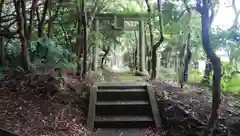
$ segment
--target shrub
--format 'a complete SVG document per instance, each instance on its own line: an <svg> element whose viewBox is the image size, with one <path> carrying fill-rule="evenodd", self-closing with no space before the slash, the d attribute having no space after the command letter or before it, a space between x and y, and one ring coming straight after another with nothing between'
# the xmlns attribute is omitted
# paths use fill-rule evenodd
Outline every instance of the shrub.
<svg viewBox="0 0 240 136"><path fill-rule="evenodd" d="M237 76L234 76L230 79L226 81L224 81L222 82L223 86L223 91L227 93L229 93L236 96L240 96L240 85L239 87L240 80L240 76L236 75Z"/></svg>

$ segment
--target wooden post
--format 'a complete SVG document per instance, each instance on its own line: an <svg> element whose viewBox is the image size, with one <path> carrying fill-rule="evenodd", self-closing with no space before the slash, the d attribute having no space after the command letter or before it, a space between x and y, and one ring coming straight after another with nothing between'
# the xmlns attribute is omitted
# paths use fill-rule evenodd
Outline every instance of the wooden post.
<svg viewBox="0 0 240 136"><path fill-rule="evenodd" d="M97 63L98 59L97 48L99 45L98 34L99 36L99 20L95 20L94 22L95 24L94 25L96 33L95 38L95 42L96 42L92 47L93 54L92 65L92 71L98 70L97 69Z"/></svg>
<svg viewBox="0 0 240 136"><path fill-rule="evenodd" d="M139 71L144 71L145 69L145 44L144 39L145 41L144 28L144 20L140 20L139 23Z"/></svg>

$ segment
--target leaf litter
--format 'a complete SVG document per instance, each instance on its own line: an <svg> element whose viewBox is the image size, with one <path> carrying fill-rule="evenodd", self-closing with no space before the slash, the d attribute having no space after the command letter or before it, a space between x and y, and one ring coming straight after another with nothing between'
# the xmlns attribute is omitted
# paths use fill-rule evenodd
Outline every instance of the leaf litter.
<svg viewBox="0 0 240 136"><path fill-rule="evenodd" d="M82 98L76 100L76 98L71 95L64 95L57 93L59 89L54 77L51 72L47 72L29 73L21 71L14 69L8 69L4 74L3 78L0 82L0 128L6 129L24 136L97 136L97 130L89 131L85 128L87 108L87 101ZM163 130L158 130L151 128L147 128L141 130L143 136L165 136L166 132ZM90 78L85 80L78 80L85 86L91 86L94 84ZM76 82L76 77L69 77L66 79L71 80L67 82Z"/></svg>
<svg viewBox="0 0 240 136"><path fill-rule="evenodd" d="M0 127L20 134L24 136L86 136L90 136L95 135L95 132L91 132L84 128L84 125L86 121L86 103L83 99L77 102L69 95L61 95L57 93L58 89L55 84L55 80L53 76L49 74L40 73L42 74L29 73L15 70L6 71L2 80L1 79L0 92ZM50 99L51 94L56 96L52 99Z"/></svg>
<svg viewBox="0 0 240 136"><path fill-rule="evenodd" d="M0 127L7 129L25 136L93 136L97 135L97 130L92 132L87 130L84 126L86 121L87 103L83 98L77 101L70 95L62 95L55 92L59 91L54 78L51 74L41 73L30 73L14 70L9 70L5 72L3 79L0 82ZM141 130L143 136L162 136L171 135L178 136L174 133L172 128L177 129L178 133L181 131L187 131L194 128L205 125L211 110L211 95L208 93L203 91L204 89L194 86L186 86L187 91L181 89L172 83L165 83L157 81L149 81L157 92L158 98L158 103L161 103L164 93L164 116L168 122L167 129L161 129L147 128ZM228 96L222 96L222 102L219 111L219 118L217 122L217 128L222 135L231 133L232 136L240 134L239 129L240 103L236 99ZM79 80L83 85L88 86L94 85L90 78L86 80ZM70 81L72 78L68 78Z"/></svg>

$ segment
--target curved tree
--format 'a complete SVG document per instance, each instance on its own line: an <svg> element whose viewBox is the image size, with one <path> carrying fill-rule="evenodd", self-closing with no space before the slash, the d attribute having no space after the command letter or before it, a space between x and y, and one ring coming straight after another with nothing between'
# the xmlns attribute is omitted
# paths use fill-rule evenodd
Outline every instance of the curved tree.
<svg viewBox="0 0 240 136"><path fill-rule="evenodd" d="M208 136L209 133L211 129L214 125L215 121L216 120L218 116L217 111L219 107L220 102L221 84L221 62L219 58L218 58L213 50L210 40L209 33L209 31L211 23L211 18L214 18L211 16L210 18L209 13L211 4L211 0L197 0L196 8L199 13L201 14L202 30L202 42L203 48L206 54L208 59L209 59L213 66L213 75L212 80L213 78L212 87L212 109L211 113L206 130L204 132L204 136Z"/></svg>
<svg viewBox="0 0 240 136"><path fill-rule="evenodd" d="M157 0L157 7L159 22L160 30L159 35L160 33L159 37L160 37L158 41L158 42L153 45L153 39L152 24L151 26L152 22L151 20L152 16L152 12L151 7L148 0L145 0L146 4L148 9L147 9L149 16L149 20L148 24L149 23L150 39L150 44L152 47L152 52L151 50L152 59L151 57L152 62L152 66L151 69L152 67L151 79L155 79L157 75L157 51L159 47L164 40L163 31L163 27L162 10L161 8L162 4L162 0Z"/></svg>

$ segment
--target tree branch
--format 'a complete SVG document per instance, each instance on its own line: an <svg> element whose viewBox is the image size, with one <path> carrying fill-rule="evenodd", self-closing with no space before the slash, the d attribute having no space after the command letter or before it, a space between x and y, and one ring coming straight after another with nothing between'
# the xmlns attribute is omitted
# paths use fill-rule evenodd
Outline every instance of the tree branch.
<svg viewBox="0 0 240 136"><path fill-rule="evenodd" d="M94 7L92 13L90 20L88 22L88 27L90 27L91 26L93 21L95 17L96 12L97 13L99 5L100 5L100 0L97 0L97 2Z"/></svg>
<svg viewBox="0 0 240 136"><path fill-rule="evenodd" d="M237 29L236 28L238 24L239 14L240 16L240 9L238 12L236 5L235 0L232 0L232 6L235 16L234 21L230 29L231 30Z"/></svg>
<svg viewBox="0 0 240 136"><path fill-rule="evenodd" d="M209 6L211 11L210 20L209 28L210 28L213 22L215 16L214 7L213 7L211 2L209 2Z"/></svg>

